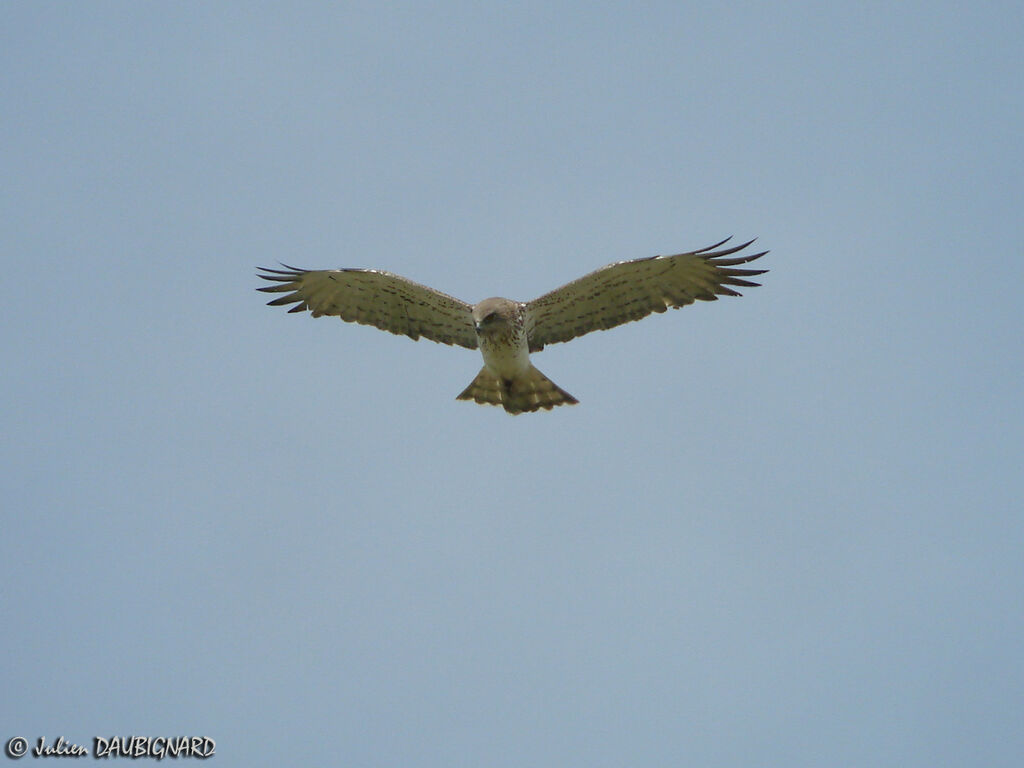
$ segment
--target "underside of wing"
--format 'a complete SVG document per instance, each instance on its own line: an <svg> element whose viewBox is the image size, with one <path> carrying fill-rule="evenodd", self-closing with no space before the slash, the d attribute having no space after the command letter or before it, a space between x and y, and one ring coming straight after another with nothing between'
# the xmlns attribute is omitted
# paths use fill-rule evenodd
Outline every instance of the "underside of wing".
<svg viewBox="0 0 1024 768"><path fill-rule="evenodd" d="M753 287L760 284L746 279L768 271L736 267L764 256L766 252L735 256L754 242L718 250L728 239L696 251L668 256L657 256L610 264L529 302L526 308L526 320L531 352L540 350L547 344L566 341L595 330L607 329L659 312L688 305L697 300L716 300L719 295L740 296L735 287Z"/></svg>
<svg viewBox="0 0 1024 768"><path fill-rule="evenodd" d="M269 302L273 306L294 305L288 312L310 311L314 317L333 315L347 321L373 326L392 333L416 339L423 337L439 343L459 345L471 349L478 348L470 304L387 271L362 269L304 270L283 265L285 270L262 268L259 277L276 284L257 289L263 292L286 294Z"/></svg>

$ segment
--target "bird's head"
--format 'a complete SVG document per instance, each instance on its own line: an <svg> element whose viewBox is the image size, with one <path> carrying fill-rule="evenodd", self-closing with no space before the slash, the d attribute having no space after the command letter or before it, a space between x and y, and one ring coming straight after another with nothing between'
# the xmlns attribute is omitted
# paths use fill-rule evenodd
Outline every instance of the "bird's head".
<svg viewBox="0 0 1024 768"><path fill-rule="evenodd" d="M513 303L501 298L489 298L475 305L472 312L474 324L478 333L488 334L506 330L511 322L510 307Z"/></svg>

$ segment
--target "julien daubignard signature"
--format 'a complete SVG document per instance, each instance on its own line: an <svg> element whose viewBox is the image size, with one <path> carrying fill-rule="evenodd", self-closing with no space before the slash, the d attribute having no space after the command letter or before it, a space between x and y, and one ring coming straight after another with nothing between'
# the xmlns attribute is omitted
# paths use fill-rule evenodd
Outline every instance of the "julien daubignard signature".
<svg viewBox="0 0 1024 768"><path fill-rule="evenodd" d="M91 752L88 747L68 741L61 737L50 743L45 737L39 737L31 752L32 757L82 757L90 755L94 758L105 758L122 757L131 759L148 758L162 759L166 757L207 759L215 754L216 744L212 738L183 736L175 737L112 736L108 738L94 736ZM16 737L8 741L7 747L8 757L20 757L26 752L27 742L21 737Z"/></svg>

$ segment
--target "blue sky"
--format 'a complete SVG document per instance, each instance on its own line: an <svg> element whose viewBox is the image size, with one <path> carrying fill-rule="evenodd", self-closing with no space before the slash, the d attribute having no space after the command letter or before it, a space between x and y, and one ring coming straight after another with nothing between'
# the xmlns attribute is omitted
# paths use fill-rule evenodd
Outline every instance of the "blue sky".
<svg viewBox="0 0 1024 768"><path fill-rule="evenodd" d="M1024 166L1020 3L797 4L77 3L13 2L0 8L3 302L0 589L2 605L0 738L210 735L220 764L455 765L1016 766L1024 749L1024 518L1021 310ZM495 294L525 301L608 262L698 248L730 234L769 249L763 287L545 349L534 362L581 405L522 417L453 400L480 368L477 354L263 306L255 266L384 267L472 302Z"/></svg>

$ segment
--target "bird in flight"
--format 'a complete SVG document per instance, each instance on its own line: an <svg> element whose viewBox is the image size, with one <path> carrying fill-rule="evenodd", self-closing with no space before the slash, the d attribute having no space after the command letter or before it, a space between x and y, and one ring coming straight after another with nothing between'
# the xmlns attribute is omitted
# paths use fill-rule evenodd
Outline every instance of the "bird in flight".
<svg viewBox="0 0 1024 768"><path fill-rule="evenodd" d="M493 297L472 305L393 273L371 269L302 270L285 265L283 270L263 268L258 276L275 284L256 290L286 294L267 303L276 306L295 304L288 312L310 311L314 317L331 315L396 334L481 350L484 366L457 399L502 406L510 415L579 402L540 372L530 361L530 353L541 351L548 344L564 342L590 332L609 328L700 300L716 300L719 295L740 296L734 288L760 285L747 279L768 271L736 267L754 261L768 252L739 254L754 242L723 248L729 238L707 248L669 256L655 256L610 264L526 303Z"/></svg>

